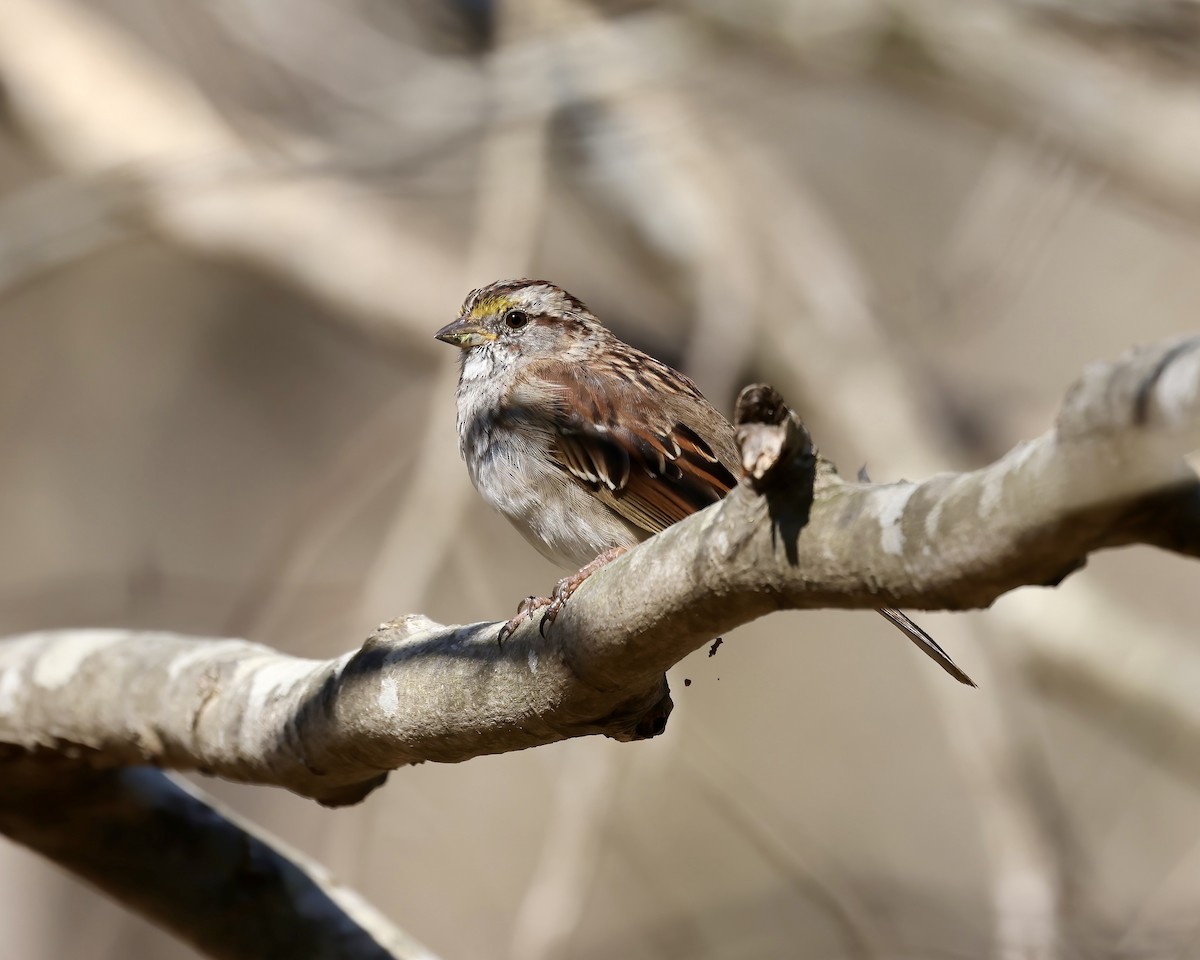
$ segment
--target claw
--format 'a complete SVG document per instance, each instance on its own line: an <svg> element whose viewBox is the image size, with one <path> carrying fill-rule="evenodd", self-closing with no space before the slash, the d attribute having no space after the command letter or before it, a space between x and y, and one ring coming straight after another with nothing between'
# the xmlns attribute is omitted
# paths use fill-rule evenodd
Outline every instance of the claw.
<svg viewBox="0 0 1200 960"><path fill-rule="evenodd" d="M570 590L563 596L558 596L558 589L556 588L554 597L549 603L546 611L543 615L539 624L539 632L544 638L546 635L546 629L553 624L558 614L565 604L567 598L570 594Z"/></svg>
<svg viewBox="0 0 1200 960"><path fill-rule="evenodd" d="M547 609L540 622L539 631L544 638L547 628L553 624L571 596L591 574L625 552L625 548L614 548L602 554L573 575L560 579L551 594Z"/></svg>
<svg viewBox="0 0 1200 960"><path fill-rule="evenodd" d="M614 547L604 552L573 575L559 579L549 598L530 596L518 608L518 614L501 629L499 640L500 644L527 618L531 618L536 610L547 607L539 623L539 632L542 637L546 637L546 630L552 625L570 597L581 584L593 573L625 552L628 547Z"/></svg>
<svg viewBox="0 0 1200 960"><path fill-rule="evenodd" d="M497 637L497 643L501 648L505 642L525 620L532 618L536 610L553 602L548 598L530 595L519 604L516 615L506 622L501 628Z"/></svg>

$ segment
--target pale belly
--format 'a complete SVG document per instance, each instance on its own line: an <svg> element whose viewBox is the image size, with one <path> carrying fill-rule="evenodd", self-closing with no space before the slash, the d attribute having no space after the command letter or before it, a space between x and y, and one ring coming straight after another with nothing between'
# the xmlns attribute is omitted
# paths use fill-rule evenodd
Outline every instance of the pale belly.
<svg viewBox="0 0 1200 960"><path fill-rule="evenodd" d="M525 538L547 558L564 567L580 567L611 547L632 546L647 535L616 514L560 469L532 454L530 445L515 438L493 436L487 438L476 435L468 441L475 444L474 456L466 457L472 482L487 501L508 519Z"/></svg>

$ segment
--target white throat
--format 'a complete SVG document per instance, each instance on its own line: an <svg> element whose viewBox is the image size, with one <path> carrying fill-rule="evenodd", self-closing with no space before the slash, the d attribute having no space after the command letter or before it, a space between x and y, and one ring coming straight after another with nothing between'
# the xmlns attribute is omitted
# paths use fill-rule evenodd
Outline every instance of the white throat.
<svg viewBox="0 0 1200 960"><path fill-rule="evenodd" d="M493 350L471 349L464 352L462 359L460 379L461 382L470 382L489 379L495 366L495 359Z"/></svg>

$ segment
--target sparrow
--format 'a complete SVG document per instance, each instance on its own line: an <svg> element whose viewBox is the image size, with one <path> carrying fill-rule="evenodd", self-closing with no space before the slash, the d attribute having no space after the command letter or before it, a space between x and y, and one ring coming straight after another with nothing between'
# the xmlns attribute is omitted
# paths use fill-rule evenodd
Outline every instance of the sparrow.
<svg viewBox="0 0 1200 960"><path fill-rule="evenodd" d="M560 580L550 598L528 597L500 632L501 642L525 619L544 606L543 632L586 577L636 544L721 499L736 486L739 458L732 425L709 403L689 377L625 343L604 327L580 300L550 282L524 279L500 281L470 292L457 319L436 332L436 339L460 348L461 366L456 398L459 447L474 486L544 557L579 572ZM878 610L955 679L974 687L973 682L926 632L897 609Z"/></svg>

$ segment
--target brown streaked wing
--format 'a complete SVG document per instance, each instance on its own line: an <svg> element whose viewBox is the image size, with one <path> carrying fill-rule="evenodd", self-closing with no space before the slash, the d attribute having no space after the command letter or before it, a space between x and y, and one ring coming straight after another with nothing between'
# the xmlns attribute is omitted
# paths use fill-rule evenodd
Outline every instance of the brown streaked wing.
<svg viewBox="0 0 1200 960"><path fill-rule="evenodd" d="M722 498L737 482L713 446L725 453L732 448L732 429L712 411L694 389L668 395L653 392L636 378L621 381L619 395L605 388L586 368L553 360L533 363L507 397L510 415L548 431L555 462L590 492L631 523L651 535ZM731 435L709 441L697 431L706 419L717 424ZM671 370L646 357L658 375L676 375Z"/></svg>

